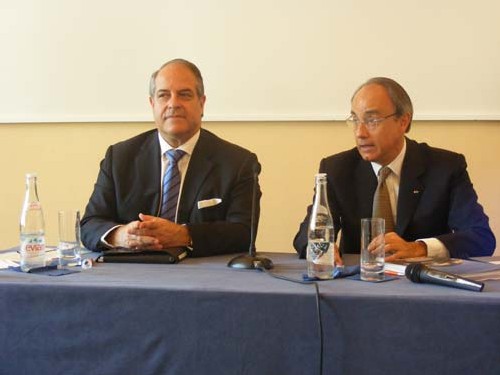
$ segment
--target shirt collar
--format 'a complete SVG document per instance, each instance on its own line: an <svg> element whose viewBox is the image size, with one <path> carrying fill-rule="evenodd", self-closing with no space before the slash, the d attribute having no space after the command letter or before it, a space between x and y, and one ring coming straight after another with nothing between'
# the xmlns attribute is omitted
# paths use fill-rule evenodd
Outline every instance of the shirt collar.
<svg viewBox="0 0 500 375"><path fill-rule="evenodd" d="M177 149L182 150L187 154L191 156L194 149L200 136L200 130L198 130L189 140L177 148ZM160 142L161 155L164 155L166 151L167 151L174 148L168 144L162 137L160 133L158 131L159 144Z"/></svg>
<svg viewBox="0 0 500 375"><path fill-rule="evenodd" d="M396 176L400 177L403 162L406 151L406 138L404 138L404 142L403 147L401 151L398 155L392 162L387 165ZM379 164L374 162L371 162L371 164L376 176L378 176L378 172L382 167L383 166Z"/></svg>

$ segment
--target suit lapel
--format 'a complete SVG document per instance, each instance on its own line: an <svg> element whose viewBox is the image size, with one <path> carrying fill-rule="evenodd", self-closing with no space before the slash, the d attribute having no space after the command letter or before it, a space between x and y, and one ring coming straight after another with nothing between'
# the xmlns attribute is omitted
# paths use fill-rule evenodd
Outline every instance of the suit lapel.
<svg viewBox="0 0 500 375"><path fill-rule="evenodd" d="M401 172L398 200L396 231L399 235L403 235L414 214L425 187L420 177L425 173L425 159L416 142L411 140L407 139L407 149Z"/></svg>
<svg viewBox="0 0 500 375"><path fill-rule="evenodd" d="M373 170L371 163L365 161L360 158L359 162L356 168L355 175L355 185L357 189L357 195L359 198L359 202L358 213L360 218L368 218L372 216L373 197L377 186L377 179Z"/></svg>
<svg viewBox="0 0 500 375"><path fill-rule="evenodd" d="M145 198L145 201L149 201L149 213L152 215L158 215L160 202L161 190L160 178L161 178L161 154L157 131L153 131L142 145L138 151L134 166L135 172L138 177L137 181L138 181L141 187L134 187L141 190Z"/></svg>
<svg viewBox="0 0 500 375"><path fill-rule="evenodd" d="M201 128L200 137L194 149L190 159L189 164L184 181L178 211L178 223L185 223L189 221L190 213L193 211L199 191L208 177L213 167L211 148L214 146L210 145L209 134Z"/></svg>

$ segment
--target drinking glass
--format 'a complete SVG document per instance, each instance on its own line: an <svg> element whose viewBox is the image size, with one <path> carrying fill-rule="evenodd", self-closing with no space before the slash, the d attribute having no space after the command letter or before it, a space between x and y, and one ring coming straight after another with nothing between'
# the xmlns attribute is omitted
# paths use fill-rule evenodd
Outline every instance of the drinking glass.
<svg viewBox="0 0 500 375"><path fill-rule="evenodd" d="M384 276L385 259L385 253L384 249L385 243L384 237L385 233L385 220L381 218L365 218L361 220L361 237L360 276L361 280L370 281L378 281L383 280Z"/></svg>
<svg viewBox="0 0 500 375"><path fill-rule="evenodd" d="M63 210L58 212L59 236L59 243L57 248L58 252L59 262L60 266L72 266L81 264L80 226L80 212L77 210Z"/></svg>

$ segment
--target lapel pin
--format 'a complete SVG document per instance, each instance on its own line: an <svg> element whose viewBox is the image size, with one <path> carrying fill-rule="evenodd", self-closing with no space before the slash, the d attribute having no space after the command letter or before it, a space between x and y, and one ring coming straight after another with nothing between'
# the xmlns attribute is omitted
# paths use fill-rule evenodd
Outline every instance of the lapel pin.
<svg viewBox="0 0 500 375"><path fill-rule="evenodd" d="M413 194L419 194L420 192L420 190L416 189L414 189L413 192Z"/></svg>

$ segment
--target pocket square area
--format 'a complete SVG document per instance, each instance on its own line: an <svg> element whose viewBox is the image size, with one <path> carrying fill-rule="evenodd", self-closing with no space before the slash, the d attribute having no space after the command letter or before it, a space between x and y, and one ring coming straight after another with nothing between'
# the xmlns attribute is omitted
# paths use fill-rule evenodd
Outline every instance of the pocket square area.
<svg viewBox="0 0 500 375"><path fill-rule="evenodd" d="M222 199L218 198L211 198L213 199L202 200L197 202L197 206L199 210L200 209L211 207L220 204L222 201Z"/></svg>

